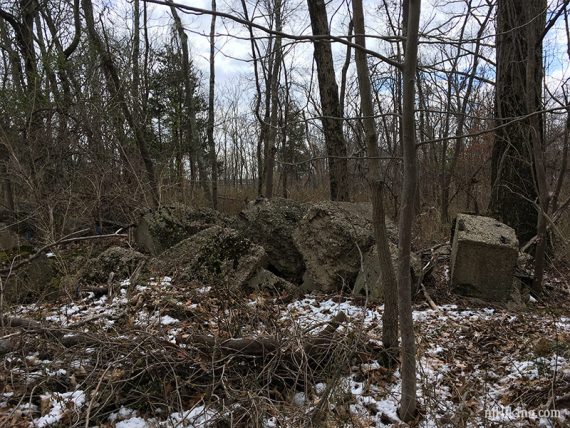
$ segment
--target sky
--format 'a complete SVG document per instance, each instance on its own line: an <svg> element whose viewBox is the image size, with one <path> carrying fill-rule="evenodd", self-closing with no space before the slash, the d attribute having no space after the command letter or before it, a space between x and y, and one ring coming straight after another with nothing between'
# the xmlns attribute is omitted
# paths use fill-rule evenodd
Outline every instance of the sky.
<svg viewBox="0 0 570 428"><path fill-rule="evenodd" d="M218 18L216 28L216 84L218 91L238 83L243 85L252 78L251 50L248 31L243 25L227 19ZM558 23L545 38L545 64L547 68L546 82L555 91L570 74L570 65L566 53L566 37L563 27L563 18ZM459 32L458 22L452 18L464 8L464 1L432 0L423 0L422 5L421 29L424 33L433 34L434 29L443 27L445 36L452 37ZM210 15L194 15L178 10L185 28L188 32L192 57L195 65L207 80L209 72L209 47ZM308 15L306 11L306 0L286 0L289 11L284 23L284 32L298 35L303 34L310 35L311 31ZM285 57L288 64L294 65L295 77L302 80L308 80L311 75L313 50L310 43L295 44ZM365 13L366 31L369 36L388 34L387 22L384 10L380 10L381 1L377 0L363 0ZM347 13L349 0L330 0L327 7L333 35L345 35L349 18ZM150 26L158 39L168 33L172 22L169 7L149 4ZM237 0L217 0L217 9L224 12L241 11L241 2ZM337 75L340 71L347 47L340 44L333 44L333 52L335 59ZM426 61L435 60L439 57L431 44L420 45L420 56ZM211 0L178 0L177 3L210 10ZM367 42L367 47L386 54L386 44L370 37ZM266 26L265 19L258 15L254 21ZM474 34L477 28L477 22L471 22L469 26ZM550 0L548 5L552 8L562 0ZM252 14L254 0L246 0ZM495 41L490 28L489 42ZM474 0L473 4L484 3L484 0ZM124 7L131 8L130 3L125 2ZM389 3L398 3L394 0L388 0ZM256 35L262 35L261 31L256 31Z"/></svg>

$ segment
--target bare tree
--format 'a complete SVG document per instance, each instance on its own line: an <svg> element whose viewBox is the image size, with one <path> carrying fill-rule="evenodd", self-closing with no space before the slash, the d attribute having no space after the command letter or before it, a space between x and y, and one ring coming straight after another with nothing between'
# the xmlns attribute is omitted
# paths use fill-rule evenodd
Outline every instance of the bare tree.
<svg viewBox="0 0 570 428"><path fill-rule="evenodd" d="M265 195L268 199L273 197L275 155L277 138L279 97L279 90L280 72L282 64L282 38L278 33L275 37L275 42L272 50L270 63L268 68L271 68L269 82L271 111L270 112L268 136L265 146L265 180L266 190ZM282 0L276 0L273 4L273 12L275 23L275 28L277 32L282 32Z"/></svg>
<svg viewBox="0 0 570 428"><path fill-rule="evenodd" d="M158 186L154 169L154 164L151 158L147 145L147 134L142 123L136 122L131 109L127 102L124 90L124 86L120 80L118 72L111 54L105 47L102 40L95 27L95 22L93 14L93 6L91 0L82 0L86 26L89 39L100 58L102 68L104 72L108 89L112 96L117 99L120 104L122 112L134 135L142 159L146 169L150 187L152 202L155 206L159 205L160 200Z"/></svg>
<svg viewBox="0 0 570 428"><path fill-rule="evenodd" d="M332 54L331 44L329 40L320 39L314 41L314 57L317 67L320 97L322 112L322 122L329 164L330 195L332 200L349 201L349 190L347 152L347 146L343 130L338 87L336 82ZM326 6L324 0L307 0L313 35L330 35Z"/></svg>
<svg viewBox="0 0 570 428"><path fill-rule="evenodd" d="M400 417L405 421L409 421L415 417L417 409L416 384L416 351L412 312L410 264L412 232L413 222L415 214L414 204L417 185L416 147L415 128L415 84L418 49L419 22L421 10L421 0L406 0L408 13L406 48L402 74L403 83L402 102L402 144L404 171L404 178L399 221L398 293L399 315L401 338L401 352L402 394L400 412Z"/></svg>
<svg viewBox="0 0 570 428"><path fill-rule="evenodd" d="M385 213L383 197L383 183L381 179L381 167L378 148L378 135L374 118L374 109L372 97L372 91L366 53L360 49L356 49L355 55L357 72L360 91L361 107L366 138L366 143L368 159L368 177L373 208L373 222L381 274L381 291L377 286L370 290L370 296L377 299L383 290L385 309L383 313L383 325L382 338L385 349L393 353L398 347L398 286L392 263L385 220ZM353 17L356 45L366 48L365 35L364 14L361 0L353 0Z"/></svg>
<svg viewBox="0 0 570 428"><path fill-rule="evenodd" d="M211 18L210 37L210 67L209 86L208 109L208 115L207 132L209 151L211 174L211 201L213 209L217 209L218 205L218 163L216 151L216 145L214 140L215 104L215 41L216 15L212 14ZM213 11L216 11L216 0L212 0L211 6Z"/></svg>
<svg viewBox="0 0 570 428"><path fill-rule="evenodd" d="M197 179L198 175L205 196L207 200L211 200L210 188L207 181L207 175L205 169L204 160L202 154L197 122L196 117L196 108L194 102L194 94L195 90L194 85L190 77L190 63L188 43L188 38L185 31L175 6L171 5L170 9L174 21L174 25L178 35L181 47L182 72L184 81L185 107L189 118L186 120L187 136L189 140L190 156L191 179L193 185Z"/></svg>
<svg viewBox="0 0 570 428"><path fill-rule="evenodd" d="M533 55L535 47L528 45L539 40L544 27L544 20L535 15L543 0L533 0L526 2L504 0L497 3L497 32L496 41L497 49L496 110L496 123L500 125L510 121L514 117L522 117L539 110L540 98L527 101L527 94L536 92L533 88L541 88L542 55ZM503 221L514 228L520 241L525 243L535 235L538 215L534 202L537 192L534 180L532 146L529 142L529 129L531 125L528 119L520 123L515 123L497 129L493 151L492 168L492 196L490 209L498 214ZM540 127L532 131L539 140L543 132ZM539 63L530 65L531 60ZM532 75L526 75L532 69Z"/></svg>

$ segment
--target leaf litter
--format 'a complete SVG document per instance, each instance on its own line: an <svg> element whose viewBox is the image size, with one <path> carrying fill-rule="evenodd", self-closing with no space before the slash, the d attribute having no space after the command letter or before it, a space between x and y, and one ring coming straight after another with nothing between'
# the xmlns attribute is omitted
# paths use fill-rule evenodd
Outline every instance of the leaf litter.
<svg viewBox="0 0 570 428"><path fill-rule="evenodd" d="M13 307L7 315L40 322L43 328L3 328L3 339L11 343L0 371L0 425L9 426L191 427L222 426L346 426L375 427L404 426L397 413L401 382L398 368L387 368L382 358L381 339L383 306L368 305L345 296L313 294L286 300L277 292L238 293L197 283L177 284L166 276L134 284L122 280L113 294L97 296L93 293L58 304L35 304ZM468 307L464 301L431 309L418 302L413 313L418 347L418 392L421 414L411 425L425 427L461 426L478 427L528 426L563 427L570 423L570 317L532 308L517 311L488 307ZM310 355L298 352L307 338L319 336L341 311L348 321L339 324L326 360L312 361ZM252 344L261 345L269 337L280 347L249 356L244 347L228 352L224 340L249 338ZM552 418L540 416L545 409L554 409L559 413Z"/></svg>

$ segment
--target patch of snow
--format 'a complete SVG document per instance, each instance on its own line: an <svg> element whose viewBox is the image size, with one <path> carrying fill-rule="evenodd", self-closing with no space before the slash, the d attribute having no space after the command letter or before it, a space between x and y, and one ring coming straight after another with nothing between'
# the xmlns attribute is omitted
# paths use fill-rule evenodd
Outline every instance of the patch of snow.
<svg viewBox="0 0 570 428"><path fill-rule="evenodd" d="M293 404L299 407L301 407L307 402L307 398L305 393L303 392L298 392L294 394L292 401Z"/></svg>
<svg viewBox="0 0 570 428"><path fill-rule="evenodd" d="M54 393L43 396L41 399L50 400L51 408L47 414L39 418L33 420L32 425L34 427L42 428L59 422L63 418L65 411L73 411L80 410L86 402L86 398L85 394L81 389L76 391L61 393Z"/></svg>
<svg viewBox="0 0 570 428"><path fill-rule="evenodd" d="M441 353L445 351L444 347L438 346L437 347L428 349L426 352L427 354L436 355Z"/></svg>
<svg viewBox="0 0 570 428"><path fill-rule="evenodd" d="M112 422L119 420L135 417L137 416L137 411L133 409L127 408L123 406L121 406L118 412L111 413L108 418L109 421Z"/></svg>
<svg viewBox="0 0 570 428"><path fill-rule="evenodd" d="M274 417L273 417L266 419L264 422L264 428L277 428L278 426L277 419Z"/></svg>
<svg viewBox="0 0 570 428"><path fill-rule="evenodd" d="M315 394L320 395L324 393L326 389L327 385L324 383L318 383L313 386Z"/></svg>
<svg viewBox="0 0 570 428"><path fill-rule="evenodd" d="M115 428L150 428L151 426L143 418L137 417L133 417L116 423Z"/></svg>
<svg viewBox="0 0 570 428"><path fill-rule="evenodd" d="M187 428L204 427L214 420L217 415L217 412L202 405L193 408L192 410L181 412L176 412L171 414L166 422L161 424L161 426L168 427Z"/></svg>
<svg viewBox="0 0 570 428"><path fill-rule="evenodd" d="M160 317L160 323L163 325L171 325L179 322L179 320L172 317L168 315L163 315L165 316Z"/></svg>
<svg viewBox="0 0 570 428"><path fill-rule="evenodd" d="M539 378L539 372L535 361L514 361L512 365L510 377L513 378L526 378L531 380Z"/></svg>
<svg viewBox="0 0 570 428"><path fill-rule="evenodd" d="M562 330L569 331L570 331L570 318L565 317L561 317L556 323L556 326Z"/></svg>
<svg viewBox="0 0 570 428"><path fill-rule="evenodd" d="M381 366L378 361L375 360L370 363L361 364L360 368L364 373L380 369Z"/></svg>

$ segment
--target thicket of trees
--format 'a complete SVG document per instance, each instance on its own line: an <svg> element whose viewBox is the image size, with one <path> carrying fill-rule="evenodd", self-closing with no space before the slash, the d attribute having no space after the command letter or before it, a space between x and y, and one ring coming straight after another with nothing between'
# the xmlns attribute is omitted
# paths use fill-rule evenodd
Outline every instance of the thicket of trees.
<svg viewBox="0 0 570 428"><path fill-rule="evenodd" d="M136 0L112 5L94 0L0 0L0 167L3 213L15 219L32 218L42 239L54 240L84 224L128 223L136 207L153 207L176 201L224 208L241 203L244 196L325 197L341 201L372 199L377 242L385 242L385 214L400 218L400 264L394 272L386 247L379 246L387 299L384 340L387 347L397 347L398 309L403 351L403 419L410 419L415 413L415 377L409 270L412 229L416 215L436 217L445 226L458 209L492 213L516 229L522 244L534 245L536 260L535 290L541 289L548 232L570 205L567 177L570 122L569 84L563 65L570 61L568 0L468 0L438 3L420 22L420 1L336 2L293 0L242 0L215 4L207 10L166 0ZM246 51L247 71L222 80L216 77L218 55L234 56L223 47L232 36L241 39ZM199 67L193 46L198 37L189 16L209 16L207 68Z"/></svg>
<svg viewBox="0 0 570 428"><path fill-rule="evenodd" d="M185 21L192 8L138 1L122 4L114 10L92 1L4 0L0 5L2 145L3 205L10 210L36 210L45 231L56 235L69 228L69 210L94 220L126 217L119 207L150 206L175 200L215 203L213 183L219 181L222 207L237 187L249 195L306 195L308 190L340 200L367 200L366 135L354 64L355 46L351 7L287 0L278 2L236 1L218 12L223 17L213 24L210 39L214 54L232 56L217 39L227 40L225 25L249 45L245 72L209 85L210 68L195 66L192 26ZM415 96L419 177L416 212L436 209L444 225L455 210L487 211L488 204L508 222L519 222L515 217L527 213L525 230L518 228L523 241L531 240L538 215L533 205L538 194L536 171L526 159L534 156L530 145L506 152L511 140L529 140L520 118L535 108L550 112L528 118L540 124L539 138L544 140L543 180L554 195L551 214L564 203L564 173L567 167L564 142L567 86L544 75L542 59L530 78L524 65L534 54L541 58L543 41L557 40L547 48L549 68L563 67L567 15L565 1L537 2L534 9L503 1L465 1L452 7L442 3L435 12L428 9L421 33ZM365 5L365 18L384 25L368 40L368 57L376 131L388 212L397 217L402 196L401 139L402 71L395 65L404 57L405 23L404 3L386 0L373 7ZM517 201L516 193L528 195L517 211L506 208ZM494 81L517 74L503 88ZM501 53L507 55L504 68L498 64ZM504 30L515 22L524 22L513 30ZM312 31L300 35L297 30L309 26ZM526 96L528 85L536 90L533 96ZM314 67L308 56L314 52Z"/></svg>

